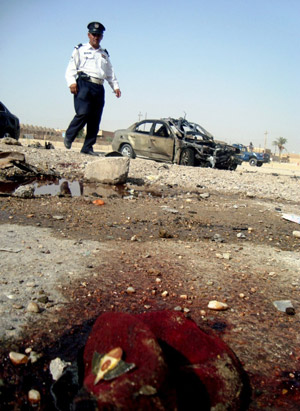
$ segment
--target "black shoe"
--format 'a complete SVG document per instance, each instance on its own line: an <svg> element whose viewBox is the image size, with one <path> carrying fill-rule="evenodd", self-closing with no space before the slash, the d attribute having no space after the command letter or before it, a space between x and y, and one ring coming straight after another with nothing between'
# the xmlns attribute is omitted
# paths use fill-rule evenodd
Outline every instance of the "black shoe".
<svg viewBox="0 0 300 411"><path fill-rule="evenodd" d="M65 137L64 139L64 144L67 149L70 149L72 145L72 142L68 141Z"/></svg>
<svg viewBox="0 0 300 411"><path fill-rule="evenodd" d="M100 155L96 153L92 150L86 151L82 151L81 149L81 153L88 155L97 156L98 156Z"/></svg>

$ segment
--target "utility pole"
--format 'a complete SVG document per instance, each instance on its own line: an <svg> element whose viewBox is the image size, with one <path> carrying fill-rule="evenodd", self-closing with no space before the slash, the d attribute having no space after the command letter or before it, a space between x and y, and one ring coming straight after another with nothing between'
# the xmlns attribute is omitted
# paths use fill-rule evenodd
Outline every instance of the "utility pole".
<svg viewBox="0 0 300 411"><path fill-rule="evenodd" d="M141 120L142 114L143 113L139 112L138 116L139 122Z"/></svg>
<svg viewBox="0 0 300 411"><path fill-rule="evenodd" d="M265 131L264 136L265 134L264 145L264 150L266 150L267 144L267 135L269 134L268 131Z"/></svg>

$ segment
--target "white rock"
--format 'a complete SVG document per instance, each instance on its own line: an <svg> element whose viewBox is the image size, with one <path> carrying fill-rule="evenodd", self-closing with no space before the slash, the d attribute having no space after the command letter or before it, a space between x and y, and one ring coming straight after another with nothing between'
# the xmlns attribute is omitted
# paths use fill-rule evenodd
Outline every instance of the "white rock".
<svg viewBox="0 0 300 411"><path fill-rule="evenodd" d="M293 231L293 233L292 233L294 237L299 238L300 238L300 231Z"/></svg>
<svg viewBox="0 0 300 411"><path fill-rule="evenodd" d="M213 300L209 302L208 307L209 309L219 311L227 310L228 309L228 305L225 303L220 302L215 300Z"/></svg>
<svg viewBox="0 0 300 411"><path fill-rule="evenodd" d="M131 287L128 287L126 291L128 295L129 294L134 294L135 293L135 289L134 288L130 286Z"/></svg>
<svg viewBox="0 0 300 411"><path fill-rule="evenodd" d="M50 367L49 365L50 372L54 381L58 380L62 374L65 368L69 365L71 365L71 363L70 362L66 362L58 357L56 358L50 362Z"/></svg>
<svg viewBox="0 0 300 411"><path fill-rule="evenodd" d="M38 313L39 313L40 310L38 304L34 302L30 301L26 309L27 312Z"/></svg>
<svg viewBox="0 0 300 411"><path fill-rule="evenodd" d="M41 399L41 395L40 395L39 391L32 389L28 392L28 399L31 404L37 404L39 403Z"/></svg>
<svg viewBox="0 0 300 411"><path fill-rule="evenodd" d="M85 174L85 178L91 181L95 181L100 182L106 184L122 184L126 182L128 176L130 160L128 157L104 157L90 163L86 167Z"/></svg>
<svg viewBox="0 0 300 411"><path fill-rule="evenodd" d="M9 357L11 361L14 365L26 364L28 362L28 358L25 354L14 352L10 352L9 355Z"/></svg>

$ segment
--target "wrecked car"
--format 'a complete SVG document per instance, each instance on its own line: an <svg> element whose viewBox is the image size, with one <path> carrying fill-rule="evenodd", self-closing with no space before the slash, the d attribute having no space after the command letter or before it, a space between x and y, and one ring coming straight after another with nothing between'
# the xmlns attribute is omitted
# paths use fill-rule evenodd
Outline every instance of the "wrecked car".
<svg viewBox="0 0 300 411"><path fill-rule="evenodd" d="M20 126L19 119L13 114L8 110L4 104L0 102L0 138L4 137L9 136L17 140L19 139L20 133Z"/></svg>
<svg viewBox="0 0 300 411"><path fill-rule="evenodd" d="M131 158L139 157L143 157L159 161L166 161L181 165L190 166L210 167L220 169L235 170L241 162L238 156L239 149L220 141L216 141L211 134L198 124L190 122L183 118L176 119L172 118L157 119L152 120L148 119L133 124L128 129L118 130L114 133L114 137L112 143L113 150Z"/></svg>

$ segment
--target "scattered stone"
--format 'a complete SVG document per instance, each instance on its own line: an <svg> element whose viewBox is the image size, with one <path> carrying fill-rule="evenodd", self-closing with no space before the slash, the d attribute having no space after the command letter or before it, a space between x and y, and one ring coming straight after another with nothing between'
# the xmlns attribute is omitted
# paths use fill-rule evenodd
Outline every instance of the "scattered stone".
<svg viewBox="0 0 300 411"><path fill-rule="evenodd" d="M130 160L128 157L103 157L105 158L100 158L92 162L87 164L85 171L85 178L91 181L99 182L105 184L122 184L126 183L128 175L129 170Z"/></svg>
<svg viewBox="0 0 300 411"><path fill-rule="evenodd" d="M130 240L133 241L138 241L138 239L137 235L133 235Z"/></svg>
<svg viewBox="0 0 300 411"><path fill-rule="evenodd" d="M17 140L11 137L5 137L1 139L1 143L8 145L15 145L22 146L22 144Z"/></svg>
<svg viewBox="0 0 300 411"><path fill-rule="evenodd" d="M167 206L162 206L163 210L167 212L169 212L173 214L177 214L179 211L177 209L171 208Z"/></svg>
<svg viewBox="0 0 300 411"><path fill-rule="evenodd" d="M224 259L229 260L231 259L231 254L229 253L223 253L222 255Z"/></svg>
<svg viewBox="0 0 300 411"><path fill-rule="evenodd" d="M27 364L28 360L28 359L27 355L20 353L14 352L10 352L9 355L9 357L11 361L14 365Z"/></svg>
<svg viewBox="0 0 300 411"><path fill-rule="evenodd" d="M241 233L238 233L237 236L237 238L244 239L246 238L245 234Z"/></svg>
<svg viewBox="0 0 300 411"><path fill-rule="evenodd" d="M46 304L49 300L48 296L44 295L38 298L38 302L43 303L41 304Z"/></svg>
<svg viewBox="0 0 300 411"><path fill-rule="evenodd" d="M129 286L126 291L128 295L129 294L134 294L136 292L134 288L131 286Z"/></svg>
<svg viewBox="0 0 300 411"><path fill-rule="evenodd" d="M282 312L286 312L286 310L290 308L293 309L294 309L291 301L289 300L277 300L279 301L274 301L273 304L277 309L278 310Z"/></svg>
<svg viewBox="0 0 300 411"><path fill-rule="evenodd" d="M64 216L54 215L52 218L56 220L64 220Z"/></svg>
<svg viewBox="0 0 300 411"><path fill-rule="evenodd" d="M213 300L209 302L208 307L209 309L219 311L223 311L228 309L228 305L225 303L214 300Z"/></svg>
<svg viewBox="0 0 300 411"><path fill-rule="evenodd" d="M58 380L63 373L64 369L71 364L70 362L66 362L58 357L51 361L49 366L50 372L54 381Z"/></svg>
<svg viewBox="0 0 300 411"><path fill-rule="evenodd" d="M41 399L41 395L40 395L39 391L35 390L36 389L31 389L28 393L28 400L32 405L36 405L36 404L40 403Z"/></svg>
<svg viewBox="0 0 300 411"><path fill-rule="evenodd" d="M161 293L162 298L163 297L167 297L169 295L168 291L165 291Z"/></svg>
<svg viewBox="0 0 300 411"><path fill-rule="evenodd" d="M248 198L255 198L256 197L254 193L250 192L247 192L246 195Z"/></svg>
<svg viewBox="0 0 300 411"><path fill-rule="evenodd" d="M180 295L180 298L186 300L188 299L188 296L184 294L185 295Z"/></svg>
<svg viewBox="0 0 300 411"><path fill-rule="evenodd" d="M16 189L13 194L14 197L27 198L33 198L34 196L34 185L30 184L22 186L21 186Z"/></svg>
<svg viewBox="0 0 300 411"><path fill-rule="evenodd" d="M294 237L299 238L300 238L300 231L293 231L293 233L292 233Z"/></svg>
<svg viewBox="0 0 300 411"><path fill-rule="evenodd" d="M31 351L29 355L29 361L32 363L34 363L38 361L42 356L42 354L40 354L34 351Z"/></svg>
<svg viewBox="0 0 300 411"><path fill-rule="evenodd" d="M182 311L182 307L180 306L176 306L174 309L174 311L178 311L181 312Z"/></svg>
<svg viewBox="0 0 300 411"><path fill-rule="evenodd" d="M212 239L212 241L223 243L224 241L224 240L221 236L221 235L216 233L216 235L215 233Z"/></svg>
<svg viewBox="0 0 300 411"><path fill-rule="evenodd" d="M161 228L159 231L159 237L162 238L173 238L173 235L171 234L166 230Z"/></svg>
<svg viewBox="0 0 300 411"><path fill-rule="evenodd" d="M292 307L287 307L285 311L287 313L285 314L291 315L295 315L295 309Z"/></svg>
<svg viewBox="0 0 300 411"><path fill-rule="evenodd" d="M26 309L27 312L38 313L40 312L40 309L37 303L30 301Z"/></svg>
<svg viewBox="0 0 300 411"><path fill-rule="evenodd" d="M200 198L205 199L209 198L210 196L210 194L208 193L203 193L199 195Z"/></svg>

